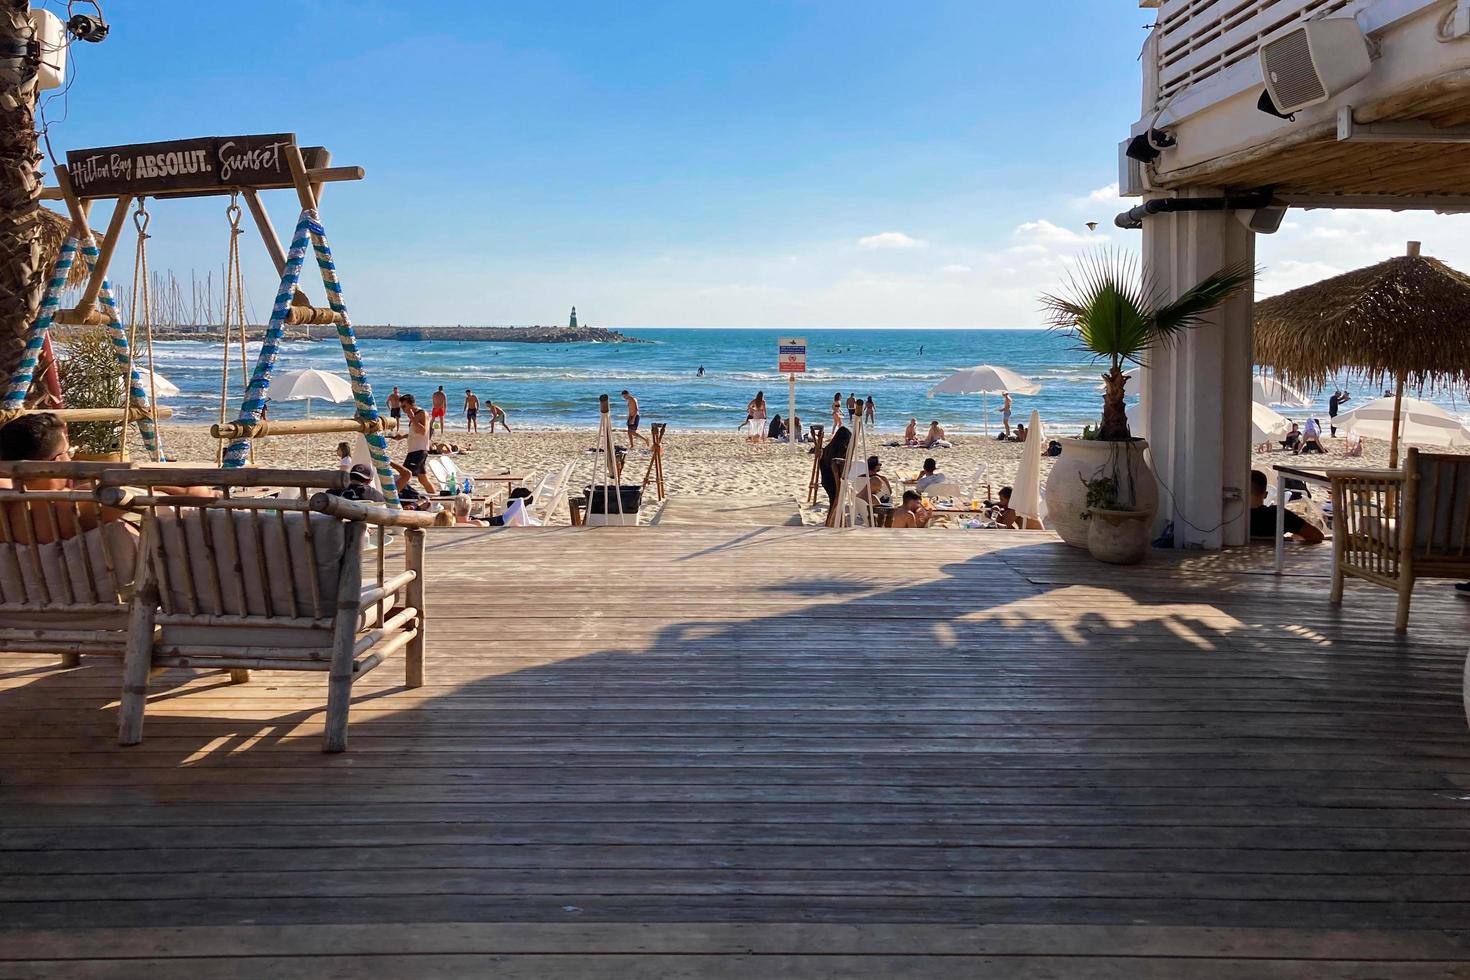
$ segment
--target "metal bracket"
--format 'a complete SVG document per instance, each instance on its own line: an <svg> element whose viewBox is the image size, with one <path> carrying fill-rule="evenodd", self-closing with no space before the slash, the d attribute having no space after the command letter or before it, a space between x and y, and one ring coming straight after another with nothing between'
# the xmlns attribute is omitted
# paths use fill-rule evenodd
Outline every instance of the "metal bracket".
<svg viewBox="0 0 1470 980"><path fill-rule="evenodd" d="M1437 127L1426 122L1387 122L1368 124L1359 124L1353 119L1353 106L1343 106L1337 110L1337 141L1376 142L1459 143L1470 143L1470 126Z"/></svg>

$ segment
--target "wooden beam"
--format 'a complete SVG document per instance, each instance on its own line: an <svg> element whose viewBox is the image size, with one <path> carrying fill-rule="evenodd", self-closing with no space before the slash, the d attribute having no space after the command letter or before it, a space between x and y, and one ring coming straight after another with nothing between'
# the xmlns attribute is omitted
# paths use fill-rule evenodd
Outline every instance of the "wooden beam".
<svg viewBox="0 0 1470 980"><path fill-rule="evenodd" d="M246 188L241 190L262 240L279 276L284 274L287 263L287 254L278 237L270 218L261 201L257 190L253 188Z"/></svg>

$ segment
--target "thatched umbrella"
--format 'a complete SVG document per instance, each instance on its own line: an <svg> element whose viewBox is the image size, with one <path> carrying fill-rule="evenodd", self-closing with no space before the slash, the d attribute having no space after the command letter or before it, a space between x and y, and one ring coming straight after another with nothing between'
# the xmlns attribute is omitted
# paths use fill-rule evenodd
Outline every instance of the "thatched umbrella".
<svg viewBox="0 0 1470 980"><path fill-rule="evenodd" d="M60 253L61 247L70 230L71 222L69 218L44 207L37 210L40 217L43 267L49 279L50 271ZM67 283L68 287L80 287L85 282L87 271L85 262L79 261L73 263L69 272Z"/></svg>
<svg viewBox="0 0 1470 980"><path fill-rule="evenodd" d="M1406 386L1434 389L1470 383L1470 278L1437 260L1420 254L1418 242L1410 242L1406 255L1265 299L1255 306L1255 363L1272 367L1280 377L1301 387L1320 388L1334 375L1344 370L1375 386L1392 385L1398 403ZM1395 424L1390 449L1390 466L1397 466L1399 425Z"/></svg>

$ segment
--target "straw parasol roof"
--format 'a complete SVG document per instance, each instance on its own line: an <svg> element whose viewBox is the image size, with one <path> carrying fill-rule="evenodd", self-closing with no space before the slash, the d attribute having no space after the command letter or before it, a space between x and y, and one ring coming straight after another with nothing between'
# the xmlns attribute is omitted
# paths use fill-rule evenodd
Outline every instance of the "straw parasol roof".
<svg viewBox="0 0 1470 980"><path fill-rule="evenodd" d="M40 218L43 266L48 275L58 256L71 225L70 219L48 208L42 207L37 210ZM67 287L80 287L86 280L87 268L84 262L78 261L73 263L68 275Z"/></svg>
<svg viewBox="0 0 1470 980"><path fill-rule="evenodd" d="M1470 383L1470 331L1464 327L1470 319L1470 278L1437 260L1421 255L1418 242L1410 242L1405 255L1275 296L1255 304L1255 363L1272 367L1280 378L1307 388L1321 388L1335 373L1345 370L1376 386L1390 385L1399 401L1406 386L1423 389ZM1390 444L1390 466L1397 466L1398 424Z"/></svg>
<svg viewBox="0 0 1470 980"><path fill-rule="evenodd" d="M1255 362L1272 368L1288 382L1307 389L1322 388L1336 372L1346 370L1375 386L1441 387L1470 381L1470 288L1470 278L1435 259L1419 254L1418 243L1410 243L1409 254L1262 300L1255 307Z"/></svg>

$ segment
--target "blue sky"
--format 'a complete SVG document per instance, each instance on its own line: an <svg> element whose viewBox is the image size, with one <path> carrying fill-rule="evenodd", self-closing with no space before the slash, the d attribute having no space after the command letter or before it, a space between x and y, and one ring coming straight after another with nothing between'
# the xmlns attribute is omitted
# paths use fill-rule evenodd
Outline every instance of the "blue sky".
<svg viewBox="0 0 1470 980"><path fill-rule="evenodd" d="M355 320L366 323L551 323L576 304L587 321L610 326L1025 326L1037 323L1036 299L1080 248L1138 242L1113 228L1116 144L1138 111L1138 53L1150 15L1127 2L1051 0L1042 17L1033 3L843 0L410 4L374 0L257 0L229 3L112 0L105 5L113 33L103 44L73 47L74 85L46 107L54 150L202 135L288 131L368 170L365 183L332 187L322 207ZM224 262L223 200L160 203L155 209L152 264L187 278ZM256 309L267 309L275 277L253 239L246 271ZM271 206L278 228L294 224L294 196L277 191ZM1293 248L1301 277L1336 267ZM1399 234L1391 221L1366 232L1365 250ZM1321 243L1329 256L1357 231Z"/></svg>

